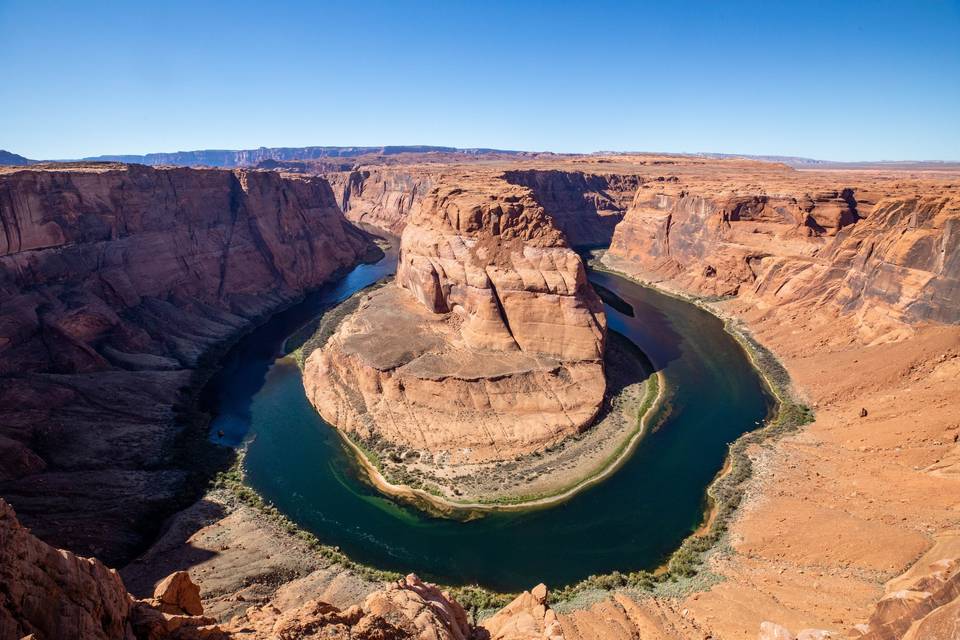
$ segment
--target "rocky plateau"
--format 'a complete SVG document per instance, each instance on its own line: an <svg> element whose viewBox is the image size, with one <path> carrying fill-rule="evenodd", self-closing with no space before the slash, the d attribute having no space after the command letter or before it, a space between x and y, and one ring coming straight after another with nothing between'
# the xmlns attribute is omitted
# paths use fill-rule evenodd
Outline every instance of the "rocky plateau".
<svg viewBox="0 0 960 640"><path fill-rule="evenodd" d="M113 163L38 164L0 168L0 633L0 638L310 638L683 639L956 638L960 625L960 430L957 393L960 358L960 173L919 168L808 171L756 160L651 155L398 157L371 152L348 169L323 163L270 170L159 168ZM599 589L554 606L539 585L498 611L466 611L452 595L413 576L385 583L325 555L223 489L205 489L209 460L223 454L209 444L195 395L223 350L257 322L376 252L372 240L350 222L365 221L403 236L397 282L376 291L308 363L307 377L336 374L356 382L356 398L307 384L320 412L358 433L395 408L382 395L409 396L432 421L449 418L430 396L440 391L469 400L456 410L524 416L524 429L452 421L456 439L436 430L396 429L385 436L429 448L471 455L496 458L499 448L537 448L587 425L603 392L604 316L571 246L610 243L604 265L706 305L774 353L790 373L792 391L815 411L815 421L794 433L749 449L752 472L723 540L696 578L667 590ZM473 394L481 379L506 375L513 401L498 409L491 393ZM406 329L407 348L393 350L379 335L389 319Z"/></svg>
<svg viewBox="0 0 960 640"><path fill-rule="evenodd" d="M508 459L542 449L586 428L597 415L605 390L603 363L606 324L602 305L587 281L583 264L527 189L500 181L457 176L433 188L403 228L396 282L370 294L322 348L308 357L303 375L308 398L331 424L364 440L382 440L454 462L482 462Z"/></svg>

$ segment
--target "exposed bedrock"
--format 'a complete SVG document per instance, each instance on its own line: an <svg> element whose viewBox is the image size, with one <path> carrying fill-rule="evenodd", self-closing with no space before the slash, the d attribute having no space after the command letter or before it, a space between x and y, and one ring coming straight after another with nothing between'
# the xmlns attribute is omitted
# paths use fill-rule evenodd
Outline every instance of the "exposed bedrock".
<svg viewBox="0 0 960 640"><path fill-rule="evenodd" d="M414 168L390 169L386 167L325 174L332 186L339 205L349 220L373 225L396 235L401 233L408 217L418 209L431 188L435 177L431 172Z"/></svg>
<svg viewBox="0 0 960 640"><path fill-rule="evenodd" d="M575 246L608 244L615 228L627 209L642 179L631 173L596 173L579 170L539 169L511 169L506 171L494 168L470 167L469 175L489 180L504 180L511 184L527 188L529 193L552 219L554 226L565 234L568 244ZM435 184L442 184L458 173L443 165L402 165L394 167L370 166L351 171L327 173L339 203L346 216L353 221L368 223L399 235L409 220L417 214Z"/></svg>
<svg viewBox="0 0 960 640"><path fill-rule="evenodd" d="M0 501L0 640L17 640L27 637L43 640L156 640L300 639L317 638L352 640L464 640L485 636L499 640L563 639L555 613L547 605L544 585L522 595L486 623L488 630L472 626L463 607L447 593L413 575L385 584L365 597L361 603L343 609L327 603L306 588L294 603L279 600L252 606L223 624L204 614L200 590L186 571L177 571L156 584L151 598L137 599L129 594L119 574L94 558L85 558L46 544L20 525L6 501Z"/></svg>
<svg viewBox="0 0 960 640"><path fill-rule="evenodd" d="M328 280L337 270L356 263L371 247L366 236L343 219L328 184L322 178L288 179L271 172L149 168L135 165L87 165L32 168L0 175L0 469L0 493L16 507L23 521L45 540L116 563L129 559L160 524L159 516L187 494L191 452L182 448L194 390L210 357L261 318Z"/></svg>
<svg viewBox="0 0 960 640"><path fill-rule="evenodd" d="M772 195L740 187L721 194L705 188L650 184L640 188L625 218L617 228L605 262L619 269L693 293L722 296L736 295L762 306L814 305L854 316L867 340L895 337L909 324L921 321L960 322L960 201L949 195L900 192L892 195L849 188L813 191L803 184L789 185L791 195Z"/></svg>
<svg viewBox="0 0 960 640"><path fill-rule="evenodd" d="M530 188L535 199L551 217L556 225L565 235L570 244L576 246L609 244L616 226L622 219L641 181L638 176L630 174L606 174L557 170L531 170L509 170L503 175L508 182Z"/></svg>
<svg viewBox="0 0 960 640"><path fill-rule="evenodd" d="M307 358L305 373L306 392L323 417L344 431L466 461L485 461L510 458L549 445L584 429L597 415L605 388L602 364L606 327L602 304L588 284L583 264L527 190L494 177L460 176L434 188L404 228L396 284L372 293L340 327L324 348Z"/></svg>

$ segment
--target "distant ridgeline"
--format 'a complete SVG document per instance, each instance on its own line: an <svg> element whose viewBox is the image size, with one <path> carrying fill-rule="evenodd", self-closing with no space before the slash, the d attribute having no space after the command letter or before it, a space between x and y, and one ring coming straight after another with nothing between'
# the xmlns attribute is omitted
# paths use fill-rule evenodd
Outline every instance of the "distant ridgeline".
<svg viewBox="0 0 960 640"><path fill-rule="evenodd" d="M315 160L331 158L350 158L369 154L391 155L405 153L456 153L468 155L498 154L521 155L527 152L481 148L471 149L461 149L453 147L418 145L405 146L357 147L339 147L329 146L261 148L244 150L202 150L165 153L153 153L142 155L106 155L84 158L84 160L101 161L110 161L151 165L181 165L186 166L237 167L254 166L263 161Z"/></svg>

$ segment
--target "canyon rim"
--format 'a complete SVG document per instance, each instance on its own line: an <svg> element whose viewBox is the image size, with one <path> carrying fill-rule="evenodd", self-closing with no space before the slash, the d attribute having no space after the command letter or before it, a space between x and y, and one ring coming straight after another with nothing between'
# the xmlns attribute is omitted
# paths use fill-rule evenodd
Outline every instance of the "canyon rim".
<svg viewBox="0 0 960 640"><path fill-rule="evenodd" d="M0 579L0 640L960 640L960 9L955 2L547 2L191 3L0 2Z"/></svg>

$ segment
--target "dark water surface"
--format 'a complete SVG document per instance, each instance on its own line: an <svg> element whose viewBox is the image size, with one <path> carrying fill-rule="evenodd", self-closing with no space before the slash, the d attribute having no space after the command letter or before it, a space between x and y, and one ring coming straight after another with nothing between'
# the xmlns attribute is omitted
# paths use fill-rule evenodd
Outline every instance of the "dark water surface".
<svg viewBox="0 0 960 640"><path fill-rule="evenodd" d="M217 414L211 432L225 431L224 441L235 444L250 437L246 459L246 479L264 498L327 544L337 545L354 560L453 584L475 582L499 590L520 590L542 580L553 587L568 584L592 574L656 567L701 521L706 486L722 467L729 443L764 419L772 403L743 351L716 318L693 305L652 291L615 275L592 271L589 278L633 308L634 317L606 305L609 326L641 347L667 379L669 410L659 428L644 439L628 462L608 480L553 508L525 513L497 513L466 523L433 518L387 499L358 480L354 464L337 434L321 419L306 400L298 367L282 354L284 339L328 304L345 298L355 291L393 272L397 259L394 251L378 264L357 266L348 276L273 319L238 344L206 391L207 406Z"/></svg>

